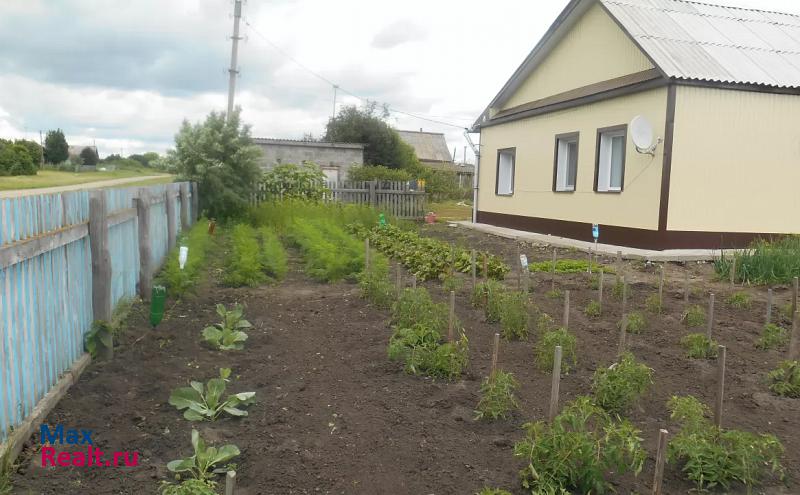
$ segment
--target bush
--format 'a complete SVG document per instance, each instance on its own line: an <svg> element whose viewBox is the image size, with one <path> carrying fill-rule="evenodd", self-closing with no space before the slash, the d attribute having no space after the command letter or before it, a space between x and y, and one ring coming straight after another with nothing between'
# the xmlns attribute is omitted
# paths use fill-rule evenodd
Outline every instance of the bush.
<svg viewBox="0 0 800 495"><path fill-rule="evenodd" d="M212 240L208 233L206 219L200 219L186 232L182 232L180 237L176 243L177 247L170 252L164 266L158 278L158 283L167 287L170 295L177 298L194 291L197 284L206 273L206 256ZM180 246L188 246L188 256L183 270L180 269L179 258Z"/></svg>
<svg viewBox="0 0 800 495"><path fill-rule="evenodd" d="M680 342L683 347L687 350L687 355L689 358L704 359L716 358L718 355L718 345L716 341L708 338L705 334L699 333L693 333L682 338Z"/></svg>
<svg viewBox="0 0 800 495"><path fill-rule="evenodd" d="M734 482L743 483L748 489L748 493L768 471L783 475L780 459L783 453L783 447L775 436L766 434L758 435L748 432L736 430L724 430L716 427L706 417L709 413L709 408L692 396L681 397L673 396L667 404L671 412L671 418L680 424L680 431L669 443L667 452L669 462L683 463L683 471L689 480L693 481L700 490L712 489L719 486L727 491Z"/></svg>
<svg viewBox="0 0 800 495"><path fill-rule="evenodd" d="M505 292L500 294L498 303L500 315L499 318L503 336L507 340L527 338L529 329L529 303L527 293L514 291L512 292Z"/></svg>
<svg viewBox="0 0 800 495"><path fill-rule="evenodd" d="M512 410L519 408L519 404L515 396L515 393L519 386L512 373L505 372L498 370L485 379L480 387L481 398L477 407L476 414L476 419L486 419L495 420L499 418L506 418Z"/></svg>
<svg viewBox="0 0 800 495"><path fill-rule="evenodd" d="M646 454L641 446L640 432L627 420L616 421L588 397L579 397L574 401L569 403L550 425L543 421L524 424L526 438L515 445L513 453L525 463L525 467L520 471L521 485L533 495L580 493L604 494L614 490L605 477L607 473L622 474L629 471L637 475L642 469Z"/></svg>
<svg viewBox="0 0 800 495"><path fill-rule="evenodd" d="M451 379L460 375L467 364L468 341L465 335L461 332L459 339L452 343L441 343L441 335L438 331L423 323L416 323L407 328L397 327L389 341L388 355L391 360L404 361L406 373Z"/></svg>
<svg viewBox="0 0 800 495"><path fill-rule="evenodd" d="M555 349L558 345L562 347L562 357L561 370L565 373L575 366L576 362L576 337L568 332L566 328L558 328L560 329L548 331L542 335L540 340L535 347L536 357L537 364L541 370L547 372L553 370Z"/></svg>
<svg viewBox="0 0 800 495"><path fill-rule="evenodd" d="M698 305L692 305L684 311L682 316L681 321L691 328L700 327L704 326L706 323L706 314L704 308Z"/></svg>
<svg viewBox="0 0 800 495"><path fill-rule="evenodd" d="M36 175L39 161L39 157L32 157L27 147L23 144L0 140L0 176L7 175L15 176L22 175Z"/></svg>
<svg viewBox="0 0 800 495"><path fill-rule="evenodd" d="M230 254L227 261L226 272L224 279L225 283L233 287L248 286L254 287L266 281L266 277L262 263L262 257L255 229L246 224L238 224L231 229L230 242Z"/></svg>
<svg viewBox="0 0 800 495"><path fill-rule="evenodd" d="M601 316L601 306L599 302L595 300L591 300L587 305L584 310L584 312L587 316L595 318Z"/></svg>
<svg viewBox="0 0 800 495"><path fill-rule="evenodd" d="M726 303L730 306L737 309L749 309L751 306L751 298L749 294L745 292L735 292L726 298Z"/></svg>
<svg viewBox="0 0 800 495"><path fill-rule="evenodd" d="M458 185L458 180L456 172L448 170L433 169L427 166L422 166L411 171L419 178L425 181L425 191L430 201L435 202L440 202L452 199L456 200L463 198L464 194Z"/></svg>
<svg viewBox="0 0 800 495"><path fill-rule="evenodd" d="M412 176L407 170L390 168L380 165L365 165L363 166L353 166L348 169L347 179L351 181L370 181L374 180L381 181L387 181L406 182L412 180Z"/></svg>
<svg viewBox="0 0 800 495"><path fill-rule="evenodd" d="M788 343L789 339L788 332L783 328L777 325L771 323L764 326L762 336L757 341L755 345L758 349L766 350L783 347Z"/></svg>
<svg viewBox="0 0 800 495"><path fill-rule="evenodd" d="M646 327L647 323L644 314L638 311L632 311L627 316L627 323L626 332L633 334L640 334ZM621 328L622 324L622 321L618 323L618 328Z"/></svg>
<svg viewBox="0 0 800 495"><path fill-rule="evenodd" d="M269 200L280 199L300 199L316 201L320 200L327 189L325 185L325 176L320 167L313 163L306 162L300 165L290 164L281 164L264 173L261 180Z"/></svg>
<svg viewBox="0 0 800 495"><path fill-rule="evenodd" d="M378 308L386 309L390 308L396 295L395 288L389 279L389 269L387 259L374 255L371 259L370 269L362 272L358 275L358 280L361 291L361 296L369 301Z"/></svg>
<svg viewBox="0 0 800 495"><path fill-rule="evenodd" d="M747 251L735 254L736 264L736 282L765 285L773 284L790 283L795 276L800 276L800 236L787 236L774 241L762 240L755 241ZM715 261L714 265L717 275L722 279L729 279L732 265L732 258L726 258L723 253L721 258Z"/></svg>
<svg viewBox="0 0 800 495"><path fill-rule="evenodd" d="M597 405L611 413L622 414L628 410L647 390L652 383L652 369L641 363L637 362L632 354L626 352L619 361L606 368L600 368L594 373L592 388Z"/></svg>
<svg viewBox="0 0 800 495"><path fill-rule="evenodd" d="M768 378L770 382L769 388L773 392L778 395L787 397L800 398L800 361L785 361L781 363L777 369L769 373Z"/></svg>
<svg viewBox="0 0 800 495"><path fill-rule="evenodd" d="M652 294L646 298L645 305L647 310L651 313L656 314L660 314L663 310L662 303L659 298L658 294Z"/></svg>

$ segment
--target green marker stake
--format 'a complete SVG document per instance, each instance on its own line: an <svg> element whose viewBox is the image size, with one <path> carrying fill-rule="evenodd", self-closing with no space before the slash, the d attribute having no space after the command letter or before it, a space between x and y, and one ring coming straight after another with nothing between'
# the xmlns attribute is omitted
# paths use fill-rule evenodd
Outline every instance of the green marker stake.
<svg viewBox="0 0 800 495"><path fill-rule="evenodd" d="M166 290L164 286L153 286L151 296L150 321L151 325L155 328L163 319L166 296Z"/></svg>

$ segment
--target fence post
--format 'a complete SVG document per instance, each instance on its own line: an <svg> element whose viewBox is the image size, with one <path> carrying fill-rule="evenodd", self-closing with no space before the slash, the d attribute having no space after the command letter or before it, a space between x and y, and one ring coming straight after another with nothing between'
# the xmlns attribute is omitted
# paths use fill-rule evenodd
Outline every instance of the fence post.
<svg viewBox="0 0 800 495"><path fill-rule="evenodd" d="M722 345L718 345L718 362L717 385L717 393L714 414L714 418L715 424L718 428L721 427L722 415L724 400L725 378L726 356L726 347Z"/></svg>
<svg viewBox="0 0 800 495"><path fill-rule="evenodd" d="M188 183L184 182L180 184L180 209L181 229L184 233L189 229L190 225L189 216L188 203L189 199L188 188Z"/></svg>
<svg viewBox="0 0 800 495"><path fill-rule="evenodd" d="M667 441L668 431L664 429L660 429L659 434L654 479L652 495L662 495L662 487L664 467L666 459L667 449Z"/></svg>
<svg viewBox="0 0 800 495"><path fill-rule="evenodd" d="M167 218L167 240L168 250L172 250L175 246L177 237L177 228L175 218L175 192L171 184L168 184L165 189L165 207Z"/></svg>
<svg viewBox="0 0 800 495"><path fill-rule="evenodd" d="M198 220L201 216L199 206L199 198L198 185L196 182L192 182L191 185L192 197L191 195L192 203L192 213L195 220Z"/></svg>
<svg viewBox="0 0 800 495"><path fill-rule="evenodd" d="M151 248L149 230L150 221L149 217L150 205L150 196L149 191L145 188L140 188L138 196L135 200L137 210L140 265L139 290L139 295L142 300L147 301L150 299L150 295L152 288L152 271ZM193 184L193 194L196 194L196 185Z"/></svg>
<svg viewBox="0 0 800 495"><path fill-rule="evenodd" d="M562 346L556 346L554 353L553 370L551 389L550 407L549 408L548 419L551 424L557 415L558 410L559 394L560 376L561 372L562 350Z"/></svg>
<svg viewBox="0 0 800 495"><path fill-rule="evenodd" d="M111 265L108 245L109 229L107 221L107 207L105 191L101 190L92 190L90 194L89 230L92 266L92 290L93 320L110 321L112 315L111 298ZM113 342L109 349L101 346L102 350L101 359L111 359L113 355Z"/></svg>
<svg viewBox="0 0 800 495"><path fill-rule="evenodd" d="M377 181L375 180L371 180L368 185L369 189L369 201L371 206L376 207L377 205L377 198L376 191Z"/></svg>

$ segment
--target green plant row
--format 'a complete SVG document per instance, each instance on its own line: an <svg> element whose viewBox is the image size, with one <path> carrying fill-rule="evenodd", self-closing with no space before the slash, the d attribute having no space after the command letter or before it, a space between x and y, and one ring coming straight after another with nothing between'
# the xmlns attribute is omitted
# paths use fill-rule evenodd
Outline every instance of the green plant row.
<svg viewBox="0 0 800 495"><path fill-rule="evenodd" d="M391 258L397 259L421 280L442 279L452 271L471 273L471 251L464 249L451 247L448 243L431 238L421 236L415 232L406 230L389 224L371 229L358 224L350 224L348 230L360 238L369 238L371 245ZM502 280L511 268L498 257L485 252L477 252L476 273L483 276L483 259L487 260L488 277Z"/></svg>
<svg viewBox="0 0 800 495"><path fill-rule="evenodd" d="M182 232L176 243L176 248L171 251L163 268L157 279L157 283L165 286L172 297L179 298L187 293L193 292L201 278L206 274L205 266L207 254L213 240L208 234L207 223L206 219L200 219L186 232ZM188 256L184 267L181 271L179 261L179 254L181 245L188 247Z"/></svg>
<svg viewBox="0 0 800 495"><path fill-rule="evenodd" d="M245 286L253 287L265 282L281 280L285 275L288 269L287 255L278 237L270 227L261 227L257 230L247 224L237 224L232 230L230 236L230 251L226 265L225 283L234 287Z"/></svg>
<svg viewBox="0 0 800 495"><path fill-rule="evenodd" d="M555 273L584 273L588 272L589 263L588 260L560 259L556 262ZM553 272L553 265L552 261L531 262L528 267L531 272ZM592 262L592 269L593 273L597 273L602 269L606 274L615 273L612 267Z"/></svg>
<svg viewBox="0 0 800 495"><path fill-rule="evenodd" d="M353 279L364 269L364 248L360 242L348 234L339 226L331 220L321 218L309 220L296 219L287 229L287 238L301 250L305 262L306 272L315 280L329 282L346 279Z"/></svg>
<svg viewBox="0 0 800 495"><path fill-rule="evenodd" d="M790 283L794 277L800 276L800 236L788 236L775 241L759 240L754 242L749 249L731 256L722 255L714 264L715 271L721 279L729 280L734 258L736 266L735 275L736 282L762 285L786 283Z"/></svg>

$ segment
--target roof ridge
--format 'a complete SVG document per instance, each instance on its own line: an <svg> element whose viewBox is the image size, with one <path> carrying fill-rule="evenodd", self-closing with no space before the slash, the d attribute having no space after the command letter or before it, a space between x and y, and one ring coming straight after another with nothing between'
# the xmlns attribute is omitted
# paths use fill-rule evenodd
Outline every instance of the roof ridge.
<svg viewBox="0 0 800 495"><path fill-rule="evenodd" d="M640 35L635 38L662 40L674 42L707 46L713 46L734 48L744 50L766 52L778 54L787 54L800 55L800 51L770 49L759 47L731 44L717 43L706 41L690 40L686 40L667 37L650 35Z"/></svg>
<svg viewBox="0 0 800 495"><path fill-rule="evenodd" d="M800 14L786 12L767 10L726 5L704 2L693 0L666 0L670 2L694 5L698 5L750 12L755 12L767 14L773 14L789 16L800 20ZM696 13L688 12L661 7L654 5L633 4L626 0L604 0L605 2L612 3L623 4L634 7L673 12L695 15L706 17L725 18L731 19L731 17L698 12ZM796 26L798 25L784 23L774 20L767 19L763 20L745 19L736 19L751 22L762 22L771 24L782 25Z"/></svg>

